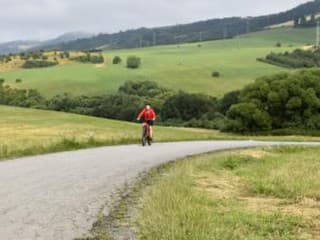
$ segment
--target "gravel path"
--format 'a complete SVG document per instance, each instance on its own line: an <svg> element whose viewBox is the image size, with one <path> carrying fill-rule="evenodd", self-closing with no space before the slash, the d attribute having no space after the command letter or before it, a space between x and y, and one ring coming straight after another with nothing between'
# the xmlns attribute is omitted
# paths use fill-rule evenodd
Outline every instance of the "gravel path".
<svg viewBox="0 0 320 240"><path fill-rule="evenodd" d="M204 141L199 142L162 143L155 144L150 148L144 148L137 145L108 147L24 158L0 162L0 239L13 240L58 240L70 240L88 233L97 217L99 210L110 200L111 194L125 183L133 179L141 172L166 162L187 156L217 150L268 145L297 144L299 143L258 142L252 141ZM314 145L317 143L304 143L310 145Z"/></svg>

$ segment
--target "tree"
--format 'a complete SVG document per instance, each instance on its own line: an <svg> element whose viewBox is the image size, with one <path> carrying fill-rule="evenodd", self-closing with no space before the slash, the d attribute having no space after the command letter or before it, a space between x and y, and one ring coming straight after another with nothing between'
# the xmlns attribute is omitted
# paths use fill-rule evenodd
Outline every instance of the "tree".
<svg viewBox="0 0 320 240"><path fill-rule="evenodd" d="M123 61L122 60L119 56L115 56L113 59L113 64L119 64Z"/></svg>
<svg viewBox="0 0 320 240"><path fill-rule="evenodd" d="M141 59L139 57L133 56L129 56L127 59L127 68L136 69L140 67L141 63Z"/></svg>
<svg viewBox="0 0 320 240"><path fill-rule="evenodd" d="M220 77L220 72L216 71L213 71L212 73L212 77L216 78Z"/></svg>
<svg viewBox="0 0 320 240"><path fill-rule="evenodd" d="M303 15L300 19L300 26L304 27L305 26L307 25L307 21L306 16Z"/></svg>
<svg viewBox="0 0 320 240"><path fill-rule="evenodd" d="M312 70L310 71L302 71L291 74L284 73L258 79L255 83L249 85L240 91L238 102L232 105L227 112L228 122L226 130L239 132L252 131L259 131L271 129L282 129L286 128L307 129L314 129L320 125L315 122L320 113L320 70Z"/></svg>
<svg viewBox="0 0 320 240"><path fill-rule="evenodd" d="M180 93L172 96L167 99L163 105L162 109L161 114L163 120L176 120L189 121L193 119L200 119L204 114L213 113L217 111L217 103L216 99L209 96L204 95L200 94L191 94L180 92Z"/></svg>
<svg viewBox="0 0 320 240"><path fill-rule="evenodd" d="M225 94L223 98L219 100L218 107L219 112L223 114L227 114L226 113L232 105L238 103L239 101L239 99L240 91L233 91L226 94Z"/></svg>
<svg viewBox="0 0 320 240"><path fill-rule="evenodd" d="M272 120L268 113L259 109L254 103L238 103L240 104L233 105L227 113L228 118L233 119L227 125L226 129L236 132L248 132L253 131L270 130L272 125Z"/></svg>

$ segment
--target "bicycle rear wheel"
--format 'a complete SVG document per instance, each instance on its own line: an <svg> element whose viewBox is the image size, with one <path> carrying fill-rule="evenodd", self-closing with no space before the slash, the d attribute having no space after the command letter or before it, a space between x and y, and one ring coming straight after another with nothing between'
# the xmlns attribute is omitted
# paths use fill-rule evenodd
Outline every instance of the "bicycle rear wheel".
<svg viewBox="0 0 320 240"><path fill-rule="evenodd" d="M143 128L142 133L142 140L141 138L142 142L142 146L146 146L147 142L148 142L147 137L147 129L145 128Z"/></svg>

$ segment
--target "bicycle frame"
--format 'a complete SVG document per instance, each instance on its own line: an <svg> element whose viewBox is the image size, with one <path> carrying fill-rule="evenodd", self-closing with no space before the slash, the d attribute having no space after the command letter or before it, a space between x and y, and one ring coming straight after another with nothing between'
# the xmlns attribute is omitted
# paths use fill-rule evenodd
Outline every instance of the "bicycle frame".
<svg viewBox="0 0 320 240"><path fill-rule="evenodd" d="M150 130L150 126L149 124L145 122L144 124L143 122L142 129L142 145L145 146L147 142L149 146L150 144L151 146Z"/></svg>

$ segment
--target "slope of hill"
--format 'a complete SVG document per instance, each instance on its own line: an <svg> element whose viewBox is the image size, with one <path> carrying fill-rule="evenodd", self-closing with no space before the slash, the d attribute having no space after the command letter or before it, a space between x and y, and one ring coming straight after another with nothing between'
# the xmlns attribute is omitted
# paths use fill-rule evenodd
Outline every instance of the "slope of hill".
<svg viewBox="0 0 320 240"><path fill-rule="evenodd" d="M10 42L0 43L0 54L4 54L15 53L28 50L29 49L36 46L41 43L38 41L14 41Z"/></svg>
<svg viewBox="0 0 320 240"><path fill-rule="evenodd" d="M106 145L136 143L140 143L141 125L137 124L72 114L58 112L10 107L0 105L0 129L1 133L0 138L0 159L21 156L31 155L84 148ZM165 127L156 126L155 135L156 142L165 141L202 140L214 139L217 140L231 140L252 139L252 136L248 136L232 135L212 130ZM319 137L287 136L289 137L257 137L253 139L262 140L273 140L277 141L281 140L294 141L319 141Z"/></svg>
<svg viewBox="0 0 320 240"><path fill-rule="evenodd" d="M71 42L79 39L83 39L88 38L93 36L93 34L82 32L69 32L71 33L66 33L54 39L43 41L14 41L10 42L0 43L0 54L18 53L21 52L33 50L38 50L44 48L49 48L54 45Z"/></svg>
<svg viewBox="0 0 320 240"><path fill-rule="evenodd" d="M7 83L23 88L36 88L44 95L51 96L65 92L74 94L97 95L115 92L126 80L148 80L157 81L160 85L176 90L207 93L214 96L221 96L226 92L240 88L249 83L258 77L287 70L256 61L257 58L264 57L271 52L278 52L291 51L315 40L315 28L300 29L280 28L241 36L233 39L181 45L177 46L173 45L138 49L105 51L104 56L106 60L105 65L77 64L77 63L45 69L38 69L26 70L18 69L10 72L0 73L0 78L4 78ZM142 67L137 70L130 70L125 67L125 63L118 65L112 65L112 57L119 55L123 60L130 55L136 55L142 58ZM211 78L212 71L219 71L221 75L219 78ZM283 47L276 47L276 42L281 42ZM22 83L15 83L17 79L21 79Z"/></svg>
<svg viewBox="0 0 320 240"><path fill-rule="evenodd" d="M75 32L72 32L66 33L54 39L42 42L35 47L30 49L33 50L49 48L52 46L59 44L66 43L81 39L86 39L94 36L93 34L79 31Z"/></svg>
<svg viewBox="0 0 320 240"><path fill-rule="evenodd" d="M31 155L35 154L96 146L103 145L133 143L139 143L140 134L141 134L140 124L136 124L71 114L55 112L2 106L0 104L0 129L1 133L0 138L0 159L13 156ZM163 127L157 127L155 138L159 141L166 141L212 139L217 139L226 137L229 135L217 133L217 131L194 129Z"/></svg>
<svg viewBox="0 0 320 240"><path fill-rule="evenodd" d="M59 44L51 47L62 49L60 50L79 50L101 48L101 47L110 49L117 48L132 48L144 46L159 45L193 42L201 40L212 40L226 38L231 38L240 34L262 30L266 27L284 23L284 22L293 21L303 16L309 16L320 12L320 0L315 0L301 5L288 11L264 16L243 18L238 17L219 19L215 19L188 24L155 28L151 29L146 28L142 28L134 30L130 30L113 34L101 34L92 38L74 41L64 44Z"/></svg>

